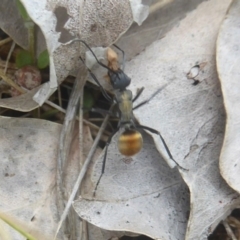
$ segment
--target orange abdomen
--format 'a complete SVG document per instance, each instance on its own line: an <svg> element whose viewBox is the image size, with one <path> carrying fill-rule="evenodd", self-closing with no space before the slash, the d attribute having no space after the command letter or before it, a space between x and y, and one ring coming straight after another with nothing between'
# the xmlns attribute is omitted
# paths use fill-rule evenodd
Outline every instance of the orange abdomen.
<svg viewBox="0 0 240 240"><path fill-rule="evenodd" d="M135 130L125 130L120 136L118 142L118 146L119 152L123 155L128 156L132 156L136 154L142 149L143 141L141 133Z"/></svg>

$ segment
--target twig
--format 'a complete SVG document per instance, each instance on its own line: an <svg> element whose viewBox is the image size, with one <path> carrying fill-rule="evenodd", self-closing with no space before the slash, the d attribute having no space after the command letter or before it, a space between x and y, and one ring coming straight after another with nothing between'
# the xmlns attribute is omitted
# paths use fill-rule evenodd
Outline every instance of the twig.
<svg viewBox="0 0 240 240"><path fill-rule="evenodd" d="M77 192L80 186L84 176L88 168L88 166L98 145L98 143L103 132L106 126L109 119L109 115L107 115L104 120L100 129L95 139L91 149L88 155L80 172L76 182L74 186L71 194L69 198L59 223L57 229L54 240L55 239L59 230L61 227L62 223L65 219ZM112 111L112 106L111 109Z"/></svg>
<svg viewBox="0 0 240 240"><path fill-rule="evenodd" d="M79 107L79 154L80 152L79 159L79 165L80 163L79 169L81 169L84 162L83 153L83 149L84 151L83 146L83 102L84 92L82 88L81 93L81 95Z"/></svg>
<svg viewBox="0 0 240 240"><path fill-rule="evenodd" d="M56 104L48 100L45 103L54 108L60 111L61 112L66 113L66 110L62 108ZM100 128L96 125L84 119L83 118L83 122L91 128L95 130L99 131ZM109 132L105 130L104 132L106 135L110 135L110 133ZM79 120L79 118L77 115L76 119Z"/></svg>
<svg viewBox="0 0 240 240"><path fill-rule="evenodd" d="M25 90L24 90L19 86L10 78L6 75L3 73L5 72L0 69L0 76L4 81L17 90L21 93L22 93L22 94L26 92Z"/></svg>
<svg viewBox="0 0 240 240"><path fill-rule="evenodd" d="M83 144L84 144L83 137L83 104L84 92L82 88L81 93L79 108L79 169L81 169L84 163L84 159L83 154L84 149ZM85 220L81 219L80 225L77 227L76 225L76 228L80 231L76 232L79 234L76 237L76 239L84 240L82 239L85 237L84 228L85 224ZM80 195L79 194L79 188L78 191L76 194Z"/></svg>
<svg viewBox="0 0 240 240"><path fill-rule="evenodd" d="M234 234L231 228L227 222L227 220L224 220L222 221L228 235L232 240L237 240L237 239Z"/></svg>
<svg viewBox="0 0 240 240"><path fill-rule="evenodd" d="M228 224L235 229L236 229L237 233L236 232L237 238L239 240L240 240L240 221L236 218L232 216L229 216L227 219Z"/></svg>
<svg viewBox="0 0 240 240"><path fill-rule="evenodd" d="M9 37L0 41L0 46L4 45L9 42L13 40Z"/></svg>
<svg viewBox="0 0 240 240"><path fill-rule="evenodd" d="M88 236L88 225L87 221L83 220L82 224L82 228L83 234L81 240L88 240L89 239Z"/></svg>
<svg viewBox="0 0 240 240"><path fill-rule="evenodd" d="M80 168L81 170L84 164L83 151L83 143L84 145L83 136L83 116L84 110L83 112L84 96L84 92L82 89L81 100L80 98L79 115L79 145L80 157L79 161L80 165ZM81 224L81 235L79 236L79 240L88 240L88 224L86 220L82 219ZM79 188L77 194L80 192ZM101 138L103 136L102 134Z"/></svg>
<svg viewBox="0 0 240 240"><path fill-rule="evenodd" d="M165 0L163 1L158 1L151 5L149 11L149 15L155 13L160 9L164 7L174 1L172 0Z"/></svg>
<svg viewBox="0 0 240 240"><path fill-rule="evenodd" d="M16 42L12 42L11 48L10 49L8 53L7 59L5 63L4 74L6 74L8 68L8 64L11 56L16 44L14 43Z"/></svg>
<svg viewBox="0 0 240 240"><path fill-rule="evenodd" d="M59 106L62 107L62 99L60 87L58 85L58 91L57 89L58 96Z"/></svg>

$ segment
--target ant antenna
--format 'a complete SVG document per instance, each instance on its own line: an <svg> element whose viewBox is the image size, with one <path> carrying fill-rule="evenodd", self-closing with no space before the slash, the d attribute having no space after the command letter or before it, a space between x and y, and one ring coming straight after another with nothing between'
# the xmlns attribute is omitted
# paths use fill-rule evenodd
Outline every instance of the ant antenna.
<svg viewBox="0 0 240 240"><path fill-rule="evenodd" d="M125 65L125 52L119 47L115 44L112 45L122 52L123 57L122 64L122 71L124 71Z"/></svg>
<svg viewBox="0 0 240 240"><path fill-rule="evenodd" d="M99 65L100 65L105 68L109 71L113 73L115 73L115 71L114 71L110 68L104 64L99 61L95 54L90 47L86 42L80 39L75 39L71 41L71 43L78 42L80 42L84 44L92 54Z"/></svg>
<svg viewBox="0 0 240 240"><path fill-rule="evenodd" d="M100 83L95 75L86 65L84 61L80 55L80 59L88 70L91 76L95 82L96 82L105 98L110 102L112 102L112 99L107 93Z"/></svg>
<svg viewBox="0 0 240 240"><path fill-rule="evenodd" d="M122 91L130 84L131 80L123 71L122 69L114 70L110 68L98 60L98 59L95 54L86 42L80 39L75 39L71 41L71 43L79 41L80 42L84 44L89 50L92 54L99 65L107 69L108 71L108 75L110 78L111 83L113 88L117 90L121 90ZM117 48L123 53L123 66L124 68L125 61L125 57L124 51L119 48L118 46L114 45ZM89 73L92 75L93 75L93 73ZM95 78L96 80L96 77Z"/></svg>

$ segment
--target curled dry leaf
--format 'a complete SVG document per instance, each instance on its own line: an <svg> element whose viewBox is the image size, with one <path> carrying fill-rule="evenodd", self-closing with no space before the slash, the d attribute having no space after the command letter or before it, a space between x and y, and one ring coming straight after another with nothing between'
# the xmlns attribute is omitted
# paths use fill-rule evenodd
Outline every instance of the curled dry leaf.
<svg viewBox="0 0 240 240"><path fill-rule="evenodd" d="M220 25L231 1L220 2L216 0L212 0L201 4L198 8L187 16L178 27L174 29L163 39L154 43L141 54L126 65L126 72L132 79L131 88L135 94L140 87L145 86L144 92L136 104L148 98L158 89L167 83L167 87L148 103L135 111L135 115L142 125L150 126L160 131L165 139L175 160L190 171L181 171L182 176L190 190L191 206L187 229L186 224L187 219L186 215L188 200L186 188L182 183L176 171L171 170L161 162L161 158L156 153L152 145L144 138L143 150L128 161L118 153L115 137L110 146L106 165L106 169L98 188L96 198L92 198L91 191L86 192L82 199L74 203L74 207L81 217L102 228L112 230L122 230L141 233L153 238L168 239L183 239L186 231L185 239L205 239L214 229L221 219L225 218L240 202L239 195L228 186L219 173L218 162L224 134L225 118L221 91L216 71L215 56L215 45ZM204 71L199 73L198 78L200 83L194 87L187 78L187 74L193 66L204 64ZM93 171L90 184L92 192L101 173L102 156L98 161L89 171ZM169 160L164 147L158 136L153 135L156 146L163 157L172 165L174 164ZM171 213L176 213L176 218L172 217ZM170 192L179 193L174 196ZM161 191L166 188L166 192Z"/></svg>
<svg viewBox="0 0 240 240"><path fill-rule="evenodd" d="M33 97L36 93L43 85L40 86L30 91L25 94L12 98L10 98L0 99L0 106L6 108L24 112L26 112L30 111L39 107L39 106L34 100L33 102Z"/></svg>
<svg viewBox="0 0 240 240"><path fill-rule="evenodd" d="M217 62L218 72L223 92L225 109L226 109L227 118L224 141L221 153L220 164L221 173L224 178L231 187L240 193L240 180L239 176L240 166L239 162L240 150L239 146L240 140L240 124L239 120L240 112L239 114L240 94L239 72L240 56L240 42L239 44L240 31L239 27L240 21L239 11L240 9L240 5L239 1L233 1L225 18L222 24L218 38L217 45Z"/></svg>
<svg viewBox="0 0 240 240"><path fill-rule="evenodd" d="M133 14L131 6L128 0L120 1L115 0L113 1L97 1L93 0L89 1L64 1L58 2L49 0L40 2L36 0L21 0L31 18L41 29L45 39L50 58L50 82L43 85L34 96L33 103L29 102L33 94L33 91L26 94L25 98L28 99L27 104L19 106L16 98L16 109L24 111L29 111L43 104L56 89L59 84L72 72L78 69L79 65L79 55L84 53L85 49L81 43L68 44L72 39L80 38L84 40L91 46L106 46L110 45L114 42L129 28L133 21ZM14 103L10 99L0 102L0 106L8 107L14 109ZM33 104L35 100L38 104Z"/></svg>
<svg viewBox="0 0 240 240"><path fill-rule="evenodd" d="M181 19L185 18L187 13L190 12L198 6L198 5L205 0L196 0L192 1L186 0L180 0L176 1L168 0L154 0L150 1L141 1L145 4L149 4L149 16L140 27L135 22L131 27L119 40L117 43L122 49L127 49L126 55L126 59L131 59L135 56L142 52L144 49L155 41L162 38L175 26L179 23ZM130 1L132 2L139 3L135 0Z"/></svg>
<svg viewBox="0 0 240 240"><path fill-rule="evenodd" d="M2 0L1 2L0 11L0 26L3 31L4 31L15 40L15 42L24 48L27 48L28 42L28 38L27 29L24 25L24 22L17 8L17 5L15 1Z"/></svg>
<svg viewBox="0 0 240 240"><path fill-rule="evenodd" d="M65 44L74 39L79 38L85 41L91 46L107 46L111 44L123 33L127 30L132 23L132 13L129 2L128 0L120 1L64 1L60 3L51 1L43 2L36 1L22 0L23 3L31 17L42 30L45 37L50 58L50 84L45 86L39 93L35 95L34 100L41 104L46 100L49 96L70 72L76 70L79 66L79 55L84 52L83 44L79 43L69 44Z"/></svg>

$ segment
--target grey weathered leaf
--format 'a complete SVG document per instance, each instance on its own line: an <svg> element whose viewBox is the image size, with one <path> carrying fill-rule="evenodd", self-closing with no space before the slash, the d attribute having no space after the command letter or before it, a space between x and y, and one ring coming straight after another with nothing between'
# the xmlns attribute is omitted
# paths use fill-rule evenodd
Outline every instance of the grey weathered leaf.
<svg viewBox="0 0 240 240"><path fill-rule="evenodd" d="M24 27L24 22L17 8L17 5L15 1L11 1L3 0L1 1L0 12L0 26L3 31L4 31L13 38L16 42L17 43L24 48L28 48L28 39L27 30L25 26Z"/></svg>
<svg viewBox="0 0 240 240"><path fill-rule="evenodd" d="M91 46L106 46L110 45L114 42L129 28L133 21L131 5L128 0L120 1L97 1L93 0L89 1L62 1L61 3L54 1L40 2L36 0L21 0L31 18L40 28L45 38L47 48L50 58L50 77L49 82L44 84L34 96L32 102L34 103L28 103L33 94L28 93L22 98L28 102L26 106L22 104L20 109L16 98L16 109L24 111L28 111L33 108L43 104L56 89L59 84L72 72L76 71L79 66L79 55L85 53L85 48L83 44L77 43L71 44L70 41L74 39L79 38L85 41ZM2 104L4 107L15 108L15 104L9 99ZM16 18L7 20L15 22ZM17 43L19 39L14 39ZM38 102L35 105L34 101Z"/></svg>
<svg viewBox="0 0 240 240"><path fill-rule="evenodd" d="M120 156L115 146L115 140L111 144L106 165L106 169L98 189L96 199L83 195L83 198L73 204L75 208L81 217L105 229L118 230L122 229L147 235L153 238L168 239L184 239L184 234L186 230L186 239L205 239L214 229L221 219L225 218L240 202L239 195L228 186L219 173L218 162L223 139L225 119L222 96L217 76L215 58L215 45L220 25L231 1L220 2L213 0L201 4L196 10L191 13L175 28L164 38L153 43L142 54L126 64L126 71L132 80L131 89L135 93L141 87L146 86L142 97L135 104L147 99L158 89L165 84L169 84L148 103L135 111L135 115L141 124L151 127L160 131L165 139L176 161L190 171L181 171L181 175L189 188L191 197L190 213L187 230L182 218L177 232L174 228L169 235L169 228L159 226L165 221L171 227L171 221L179 222L168 213L176 210L179 214L181 207L184 214L188 207L183 204L178 208L170 202L168 193L159 195L164 202L163 207L150 208L158 201L152 198L150 193L145 190L156 191L162 182L174 183L176 175L171 176L167 169L161 170L159 157L155 156L150 157L154 150L146 142L142 152L132 158L129 164L124 164L125 158ZM196 86L186 77L191 68L197 64L203 66L197 77L200 83ZM101 170L102 157L89 171L93 171L89 188L93 190ZM157 148L172 167L174 163L169 158L160 140L159 136L152 134ZM139 213L143 208L151 217L151 231L145 221L148 217L140 217ZM171 201L179 200L179 195L172 196ZM152 175L146 170L159 172ZM155 176L150 179L152 185L148 185L150 176ZM127 211L129 205L132 211ZM162 221L158 220L161 215ZM167 189L171 192L171 187Z"/></svg>
<svg viewBox="0 0 240 240"><path fill-rule="evenodd" d="M140 53L148 46L155 41L162 38L175 26L179 23L181 19L185 18L187 14L197 7L203 0L196 0L192 1L186 0L180 0L176 1L168 0L153 0L149 1L143 1L149 8L149 15L147 19L140 26L135 22L126 33L118 40L117 44L123 49L127 50L125 52L127 60L131 59Z"/></svg>
<svg viewBox="0 0 240 240"><path fill-rule="evenodd" d="M100 158L94 171L90 178L83 184L82 195L82 199L75 201L74 207L80 217L101 228L109 230L134 232L135 233L147 235L153 238L169 239L172 235L173 237L183 239L185 233L187 222L187 217L189 210L189 194L186 186L176 169L174 170L170 169L156 150L152 140L147 134L143 134L145 143L140 155L134 156L131 158L125 158L118 152L116 144L117 136L115 136L109 149L105 172L98 187L96 194L96 198L93 198L93 190L101 172L103 153ZM89 170L89 174L93 171L92 166Z"/></svg>
<svg viewBox="0 0 240 240"><path fill-rule="evenodd" d="M240 192L240 182L239 173L240 169L239 160L240 126L239 122L240 86L239 82L240 46L239 40L240 34L239 26L240 22L240 17L239 15L240 5L239 1L233 1L227 15L223 22L219 33L217 45L217 64L219 76L221 83L227 117L224 142L221 153L220 164L221 173L223 177L232 188L239 192Z"/></svg>
<svg viewBox="0 0 240 240"><path fill-rule="evenodd" d="M43 120L33 119L17 119L0 117L0 136L1 172L0 176L1 180L0 197L0 212L7 212L8 216L13 218L27 226L29 233L38 233L39 240L44 236L50 236L45 239L53 239L58 221L58 211L56 205L56 193L55 189L56 183L55 179L57 154L60 130L61 130L61 125ZM70 193L75 177L76 179L78 160L79 162L78 134L73 139L71 149L71 153L68 160L69 166L66 172L66 191ZM24 238L5 224L1 232L7 231L13 240L21 240ZM84 126L84 154L91 146L91 137L90 139L88 128ZM63 239L63 235L60 234L58 239Z"/></svg>
<svg viewBox="0 0 240 240"><path fill-rule="evenodd" d="M32 99L35 94L39 89L41 87L38 87L22 95L15 97L10 98L0 99L0 106L5 108L17 110L18 111L27 112L37 108L39 105Z"/></svg>
<svg viewBox="0 0 240 240"><path fill-rule="evenodd" d="M62 82L67 75L72 71L76 70L79 66L79 55L84 52L83 44L77 43L64 45L74 39L79 38L85 41L91 46L107 46L113 43L119 36L121 34L127 30L132 23L132 12L128 0L120 1L103 1L99 2L94 0L90 1L63 1L60 5L58 2L50 1L45 2L22 0L29 14L33 20L41 29L45 37L50 58L50 80L49 85L45 85L42 90L37 93L34 98L40 105L55 91L58 84Z"/></svg>
<svg viewBox="0 0 240 240"><path fill-rule="evenodd" d="M134 90L144 85L144 81L149 80L145 90L146 98L162 84L172 82L168 87L159 94L143 109L136 110L135 114L141 123L160 130L169 145L175 159L183 166L189 169L189 172L182 172L183 177L191 192L191 211L186 235L186 239L205 239L217 225L221 219L225 218L233 209L239 205L239 195L230 189L220 175L218 167L218 162L223 139L225 119L220 87L217 76L215 60L215 45L220 25L231 1L225 1L220 4L215 1L203 2L196 10L187 16L176 29L169 33L165 39L150 46L139 58L132 61L127 67L130 76L138 81L133 81L132 88ZM190 69L197 64L201 65L202 62L206 64L198 77L200 83L194 87L186 76ZM153 136L156 144L161 153L166 156L166 152L162 146L157 136ZM200 218L202 224L198 223ZM214 13L211 12L214 7Z"/></svg>

